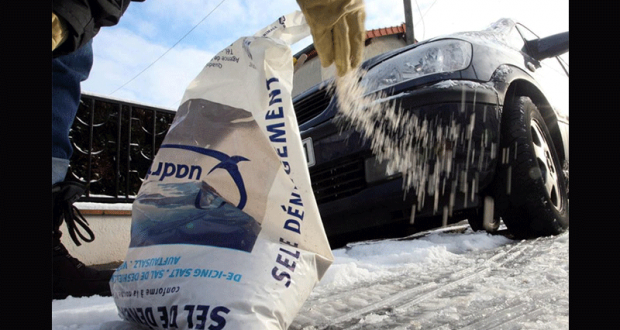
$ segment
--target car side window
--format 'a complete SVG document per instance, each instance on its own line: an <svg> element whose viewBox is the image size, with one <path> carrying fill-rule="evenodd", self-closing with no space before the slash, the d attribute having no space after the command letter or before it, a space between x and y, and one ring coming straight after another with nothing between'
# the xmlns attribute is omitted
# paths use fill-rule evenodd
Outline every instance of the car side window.
<svg viewBox="0 0 620 330"><path fill-rule="evenodd" d="M557 57L559 64L564 70L567 76L569 75L569 71L568 54L569 54L568 52L566 53L561 55Z"/></svg>
<svg viewBox="0 0 620 330"><path fill-rule="evenodd" d="M530 54L530 53L527 48L527 44L524 42L527 41L534 40L539 38L539 36L534 33L526 27L518 23L516 25L516 29L514 30L517 30L521 37L521 42L523 43L522 50L524 52Z"/></svg>
<svg viewBox="0 0 620 330"><path fill-rule="evenodd" d="M543 60L545 66L551 69L557 73L568 76L568 53L566 53L557 57L553 61L551 58L547 60ZM525 40L529 41L534 40L540 37L526 27L518 23L517 22L516 27L521 36L522 36L521 41L523 45L523 51L527 53L527 46L524 41Z"/></svg>
<svg viewBox="0 0 620 330"><path fill-rule="evenodd" d="M564 60L568 58L568 53L566 53L562 55L554 58L550 58L545 60L543 60L543 65L548 68L556 72L557 74L564 75L568 76L568 61Z"/></svg>
<svg viewBox="0 0 620 330"><path fill-rule="evenodd" d="M522 36L522 38L528 41L532 40L537 39L540 37L523 25L519 23L517 23L516 26L519 32Z"/></svg>
<svg viewBox="0 0 620 330"><path fill-rule="evenodd" d="M525 42L523 38L519 32L516 28L513 28L508 35L507 41L510 47L523 52L527 53L527 49L525 47Z"/></svg>

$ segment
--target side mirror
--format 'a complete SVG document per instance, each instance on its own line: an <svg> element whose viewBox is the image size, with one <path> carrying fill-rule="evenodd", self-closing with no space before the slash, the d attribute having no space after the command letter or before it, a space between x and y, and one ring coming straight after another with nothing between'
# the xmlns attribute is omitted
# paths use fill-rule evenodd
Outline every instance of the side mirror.
<svg viewBox="0 0 620 330"><path fill-rule="evenodd" d="M565 53L569 50L569 31L553 35L543 38L531 40L526 42L527 48L530 55L537 60L540 61L547 58L558 56Z"/></svg>

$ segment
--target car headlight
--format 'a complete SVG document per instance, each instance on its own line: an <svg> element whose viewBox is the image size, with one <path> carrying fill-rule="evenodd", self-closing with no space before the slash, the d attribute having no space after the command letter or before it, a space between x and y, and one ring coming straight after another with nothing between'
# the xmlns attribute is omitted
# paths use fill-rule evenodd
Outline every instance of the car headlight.
<svg viewBox="0 0 620 330"><path fill-rule="evenodd" d="M361 83L365 86L367 91L372 91L384 88L408 80L421 77L432 74L462 70L468 67L471 61L472 55L472 47L470 43L461 40L453 39L444 39L419 46L389 59L381 63L370 69L362 79Z"/></svg>
<svg viewBox="0 0 620 330"><path fill-rule="evenodd" d="M397 177L401 174L397 170L390 168L387 161L379 161L374 157L365 159L365 177L367 183L372 183L391 178Z"/></svg>

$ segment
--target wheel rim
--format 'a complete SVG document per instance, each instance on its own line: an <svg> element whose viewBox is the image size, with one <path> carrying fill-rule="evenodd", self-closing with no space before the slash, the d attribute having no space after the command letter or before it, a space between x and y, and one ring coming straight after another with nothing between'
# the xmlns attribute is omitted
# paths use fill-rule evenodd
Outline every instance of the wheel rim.
<svg viewBox="0 0 620 330"><path fill-rule="evenodd" d="M551 146L540 124L537 120L531 120L531 132L535 156L538 164L541 178L548 196L548 200L557 210L561 210L563 207L562 194L560 183L560 178L559 174L561 173L553 160L553 157L551 151Z"/></svg>

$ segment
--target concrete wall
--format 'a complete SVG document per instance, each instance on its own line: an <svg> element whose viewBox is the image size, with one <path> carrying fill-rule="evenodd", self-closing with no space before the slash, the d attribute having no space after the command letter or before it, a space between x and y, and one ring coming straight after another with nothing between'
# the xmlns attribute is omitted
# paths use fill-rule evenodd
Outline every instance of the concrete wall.
<svg viewBox="0 0 620 330"><path fill-rule="evenodd" d="M304 91L318 83L322 81L322 77L321 72L322 68L318 56L305 62L294 75L292 96L294 97Z"/></svg>
<svg viewBox="0 0 620 330"><path fill-rule="evenodd" d="M81 241L81 246L76 246L70 236L64 222L60 228L62 235L61 240L64 245L72 256L80 260L86 265L98 265L117 262L124 260L129 246L130 238L131 218L131 214L117 215L101 215L83 214L89 212L81 211L89 224L89 228L95 233L95 241L88 243Z"/></svg>
<svg viewBox="0 0 620 330"><path fill-rule="evenodd" d="M400 38L396 35L388 36L377 38L372 39L372 41L365 49L365 60L392 50L406 46L406 43L404 39Z"/></svg>
<svg viewBox="0 0 620 330"><path fill-rule="evenodd" d="M317 56L305 62L294 75L292 96L294 97L311 87L323 81L335 76L336 72L334 64L326 69L322 67L318 56ZM364 54L364 60L368 59L394 49L400 48L406 45L405 41L397 35L391 35L387 36L373 38L370 44L365 47Z"/></svg>

